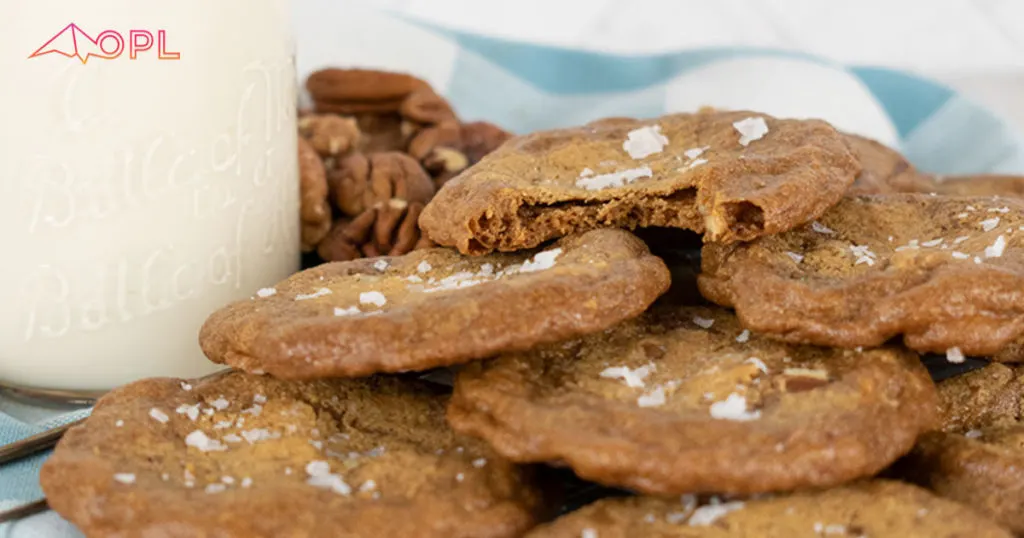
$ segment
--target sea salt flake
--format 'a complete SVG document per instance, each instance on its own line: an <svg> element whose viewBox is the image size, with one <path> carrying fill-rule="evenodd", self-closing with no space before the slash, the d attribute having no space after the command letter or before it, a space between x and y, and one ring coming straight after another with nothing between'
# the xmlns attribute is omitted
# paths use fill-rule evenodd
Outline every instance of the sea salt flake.
<svg viewBox="0 0 1024 538"><path fill-rule="evenodd" d="M584 528L581 532L580 538L598 538L598 535L597 531L591 528Z"/></svg>
<svg viewBox="0 0 1024 538"><path fill-rule="evenodd" d="M132 473L117 473L113 475L113 479L118 482L124 484L134 484L136 480L136 475Z"/></svg>
<svg viewBox="0 0 1024 538"><path fill-rule="evenodd" d="M313 293L309 294L299 294L295 296L295 301L309 300L329 295L333 293L330 289L326 288L321 288Z"/></svg>
<svg viewBox="0 0 1024 538"><path fill-rule="evenodd" d="M557 257L563 252L561 248L557 248L538 253L531 259L524 262L519 270L520 273L525 273L541 271L554 267Z"/></svg>
<svg viewBox="0 0 1024 538"><path fill-rule="evenodd" d="M306 473L310 476L325 476L330 474L330 466L327 461L319 460L315 460L308 463L305 468Z"/></svg>
<svg viewBox="0 0 1024 538"><path fill-rule="evenodd" d="M980 223L983 230L987 232L994 230L999 224L1001 219L998 217L993 217L993 218L985 220Z"/></svg>
<svg viewBox="0 0 1024 538"><path fill-rule="evenodd" d="M217 410L224 410L230 406L230 402L222 397L220 397L215 400L208 402L210 406Z"/></svg>
<svg viewBox="0 0 1024 538"><path fill-rule="evenodd" d="M731 393L725 400L713 403L710 407L709 411L712 418L723 420L744 421L749 421L759 419L761 414L760 411L747 411L747 403L745 397L736 393Z"/></svg>
<svg viewBox="0 0 1024 538"><path fill-rule="evenodd" d="M594 171L588 167L586 167L580 172L579 177L583 178L592 176L594 175Z"/></svg>
<svg viewBox="0 0 1024 538"><path fill-rule="evenodd" d="M390 265L388 261L384 260L377 260L373 265L374 268L382 272L387 270Z"/></svg>
<svg viewBox="0 0 1024 538"><path fill-rule="evenodd" d="M846 526L841 524L832 524L825 526L824 531L825 535L834 534L838 534L845 535L847 530Z"/></svg>
<svg viewBox="0 0 1024 538"><path fill-rule="evenodd" d="M647 166L640 167L594 176L577 178L576 186L588 190L600 190L608 188L619 187L632 183L640 179L653 177L653 172L651 168Z"/></svg>
<svg viewBox="0 0 1024 538"><path fill-rule="evenodd" d="M229 476L223 476L221 479L222 482L226 484L230 485L235 483L235 479L233 477Z"/></svg>
<svg viewBox="0 0 1024 538"><path fill-rule="evenodd" d="M426 273L432 270L432 266L429 262L425 261L421 261L417 266L417 271L420 273Z"/></svg>
<svg viewBox="0 0 1024 538"><path fill-rule="evenodd" d="M700 316L695 315L692 319L693 323L704 329L710 329L714 324L714 319L704 318Z"/></svg>
<svg viewBox="0 0 1024 538"><path fill-rule="evenodd" d="M169 420L169 416L162 411L156 408L151 408L149 412L149 416L155 420L161 423L167 423Z"/></svg>
<svg viewBox="0 0 1024 538"><path fill-rule="evenodd" d="M641 159L654 154L660 153L669 142L668 138L661 133L661 128L658 124L651 126L645 126L634 130L627 133L627 139L623 144L623 149L634 159Z"/></svg>
<svg viewBox="0 0 1024 538"><path fill-rule="evenodd" d="M246 477L241 480L240 486L243 488L248 488L252 485L253 481L250 477Z"/></svg>
<svg viewBox="0 0 1024 538"><path fill-rule="evenodd" d="M263 441L272 439L279 438L281 434L272 432L265 428L256 428L251 430L241 431L240 433L247 443L252 444Z"/></svg>
<svg viewBox="0 0 1024 538"><path fill-rule="evenodd" d="M1004 236L1000 235L991 246L985 248L985 258L995 258L1000 257L1003 255L1007 243Z"/></svg>
<svg viewBox="0 0 1024 538"><path fill-rule="evenodd" d="M831 234L836 233L831 229L817 221L813 221L811 224L811 227L814 232L825 234Z"/></svg>
<svg viewBox="0 0 1024 538"><path fill-rule="evenodd" d="M686 168L688 169L692 169L705 164L709 161L708 160L703 158L697 158L699 159L695 159L688 164Z"/></svg>
<svg viewBox="0 0 1024 538"><path fill-rule="evenodd" d="M752 357L743 362L747 363L752 364L756 367L763 373L768 375L769 371L767 365L763 361L756 357Z"/></svg>
<svg viewBox="0 0 1024 538"><path fill-rule="evenodd" d="M793 252L788 251L784 253L790 258L797 264L802 263L802 262L805 258L805 256L799 254L794 252Z"/></svg>
<svg viewBox="0 0 1024 538"><path fill-rule="evenodd" d="M697 508L693 513L688 522L689 526L708 526L729 513L743 508L745 503L741 501L733 501L725 503L708 505Z"/></svg>
<svg viewBox="0 0 1024 538"><path fill-rule="evenodd" d="M953 251L952 253L951 251L951 256L956 259L963 260L965 260L970 259L970 255L962 252L957 251Z"/></svg>
<svg viewBox="0 0 1024 538"><path fill-rule="evenodd" d="M642 394L637 400L637 405L643 408L663 406L666 402L666 397L664 387L660 385L649 392Z"/></svg>
<svg viewBox="0 0 1024 538"><path fill-rule="evenodd" d="M992 208L988 209L988 212L991 212L1005 214L1009 212L1010 211L1008 207L1003 207L1001 208Z"/></svg>
<svg viewBox="0 0 1024 538"><path fill-rule="evenodd" d="M264 404L267 402L267 398L265 395L261 394L256 394L253 398L253 402L257 404Z"/></svg>
<svg viewBox="0 0 1024 538"><path fill-rule="evenodd" d="M233 433L229 433L231 434L224 435L222 438L223 441L231 443L239 443L243 441L241 437Z"/></svg>
<svg viewBox="0 0 1024 538"><path fill-rule="evenodd" d="M942 237L938 239L936 239L922 243L921 246L929 248L941 245L943 241Z"/></svg>
<svg viewBox="0 0 1024 538"><path fill-rule="evenodd" d="M183 391L191 391L193 387L192 386L192 385L186 382L181 382L180 385Z"/></svg>
<svg viewBox="0 0 1024 538"><path fill-rule="evenodd" d="M603 378L622 379L628 387L635 388L641 388L645 387L644 380L654 368L652 364L648 364L631 370L628 366L614 367L610 367L600 372L599 376Z"/></svg>
<svg viewBox="0 0 1024 538"><path fill-rule="evenodd" d="M965 357L962 351L959 347L952 347L946 350L946 358L949 363L958 364L965 362Z"/></svg>
<svg viewBox="0 0 1024 538"><path fill-rule="evenodd" d="M770 131L764 118L760 117L750 117L733 123L733 128L740 134L739 145L746 147L752 142L760 139Z"/></svg>
<svg viewBox="0 0 1024 538"><path fill-rule="evenodd" d="M362 314L362 311L358 307L352 306L346 308L334 307L333 312L335 317L343 317L357 315Z"/></svg>
<svg viewBox="0 0 1024 538"><path fill-rule="evenodd" d="M462 482L464 479L464 474L462 473L458 473L455 477L456 481L458 482Z"/></svg>
<svg viewBox="0 0 1024 538"><path fill-rule="evenodd" d="M195 430L186 436L185 441L186 446L192 447L196 448L202 452L223 451L227 450L228 447L219 441L208 437L202 430Z"/></svg>
<svg viewBox="0 0 1024 538"><path fill-rule="evenodd" d="M117 420L115 423L115 427L117 427L119 428L124 426L124 421L122 420Z"/></svg>
<svg viewBox="0 0 1024 538"><path fill-rule="evenodd" d="M705 147L692 148L687 150L683 152L686 157L691 160L701 156L706 150L710 148L710 146L703 146Z"/></svg>
<svg viewBox="0 0 1024 538"><path fill-rule="evenodd" d="M486 458L479 458L472 461L472 465L477 468L481 468L485 466L486 466L487 462Z"/></svg>
<svg viewBox="0 0 1024 538"><path fill-rule="evenodd" d="M979 430L973 429L968 431L963 435L967 438L972 439L978 438L982 436L982 432Z"/></svg>
<svg viewBox="0 0 1024 538"><path fill-rule="evenodd" d="M275 288L262 288L257 291L256 294L258 297L263 298L272 297L270 296L276 295L277 291Z"/></svg>
<svg viewBox="0 0 1024 538"><path fill-rule="evenodd" d="M967 236L960 236L955 239L954 238L953 244L958 245L963 242L968 240L970 238Z"/></svg>
<svg viewBox="0 0 1024 538"><path fill-rule="evenodd" d="M387 299L382 293L375 291L366 292L360 293L359 298L360 304L372 304L378 307L383 307L387 303Z"/></svg>
<svg viewBox="0 0 1024 538"><path fill-rule="evenodd" d="M745 329L736 337L735 341L739 343L745 343L749 341L750 335L750 331Z"/></svg>
<svg viewBox="0 0 1024 538"><path fill-rule="evenodd" d="M199 415L199 410L200 404L196 404L192 405L182 404L176 409L176 413L181 414L185 414L192 422L196 421Z"/></svg>

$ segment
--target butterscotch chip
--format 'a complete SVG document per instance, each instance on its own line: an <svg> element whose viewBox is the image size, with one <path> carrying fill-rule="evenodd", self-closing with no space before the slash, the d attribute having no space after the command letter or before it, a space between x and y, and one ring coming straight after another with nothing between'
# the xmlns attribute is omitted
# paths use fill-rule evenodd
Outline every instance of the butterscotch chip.
<svg viewBox="0 0 1024 538"><path fill-rule="evenodd" d="M861 171L847 193L852 195L873 194L884 194L906 192L928 193L934 191L932 180L918 171L898 152L876 141L856 135L844 134L844 139L861 165Z"/></svg>
<svg viewBox="0 0 1024 538"><path fill-rule="evenodd" d="M1021 415L1024 410L1024 367L1010 367L1000 364L992 364L986 367L940 383L939 391L943 412L942 431L925 434L900 468L915 481L936 491L939 495L974 506L1016 533L1024 533L1024 453L1024 420Z"/></svg>
<svg viewBox="0 0 1024 538"><path fill-rule="evenodd" d="M473 254L533 247L553 238L600 227L634 228L652 226L684 228L703 233L711 240L729 242L778 233L815 218L840 198L858 173L858 166L838 132L821 121L780 120L755 112L707 112L695 114L675 114L651 120L613 118L570 129L539 132L509 141L444 186L423 213L420 225L433 241Z"/></svg>
<svg viewBox="0 0 1024 538"><path fill-rule="evenodd" d="M623 538L646 537L669 538L718 538L737 537L820 538L824 537L875 538L1009 538L1011 534L967 507L937 497L920 488L894 481L872 480L823 491L762 498L746 501L718 501L699 504L691 495L678 499L661 499L642 497L603 499L527 533L526 538Z"/></svg>
<svg viewBox="0 0 1024 538"><path fill-rule="evenodd" d="M651 255L641 240L622 230L599 230L565 238L542 250L467 259L448 249L424 249L404 256L326 264L297 274L279 284L273 292L227 306L207 319L199 340L209 359L249 371L264 371L282 378L303 379L428 369L487 357L499 352L524 349L601 330L644 311L669 285L669 274L662 261Z"/></svg>
<svg viewBox="0 0 1024 538"><path fill-rule="evenodd" d="M699 285L704 296L720 305L734 306L745 327L786 341L844 347L877 346L902 333L906 345L914 350L975 356L997 355L1002 360L1023 360L1024 356L1005 353L1012 341L1024 336L1024 200L898 194L847 198L814 223L786 233L745 244L727 245L709 244L704 247Z"/></svg>
<svg viewBox="0 0 1024 538"><path fill-rule="evenodd" d="M208 381L149 379L120 388L102 398L85 425L70 430L41 471L41 482L51 507L90 536L183 536L296 537L330 536L363 537L406 536L429 537L515 537L533 525L541 502L526 473L509 464L480 443L454 434L443 422L445 397L416 382L387 378L286 383L269 377L230 373Z"/></svg>
<svg viewBox="0 0 1024 538"><path fill-rule="evenodd" d="M874 474L911 449L918 434L935 426L937 405L934 386L916 355L900 348L857 351L788 345L765 339L742 329L732 314L722 309L698 307L658 307L641 317L584 338L466 366L458 376L447 417L454 430L485 439L497 452L516 462L562 462L584 479L648 494L664 495L698 492L754 493L836 485Z"/></svg>

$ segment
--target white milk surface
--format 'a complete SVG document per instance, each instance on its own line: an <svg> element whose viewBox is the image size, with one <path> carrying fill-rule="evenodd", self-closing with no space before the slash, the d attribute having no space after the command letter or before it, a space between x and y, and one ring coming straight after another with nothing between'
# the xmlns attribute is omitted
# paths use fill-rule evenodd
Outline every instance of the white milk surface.
<svg viewBox="0 0 1024 538"><path fill-rule="evenodd" d="M296 156L294 42L288 0L176 0L172 2L140 2L136 0L34 0L0 5L0 158L0 382L52 389L107 389L138 378L158 375L195 376L213 369L197 345L197 332L209 312L285 277L298 267L298 190Z"/></svg>

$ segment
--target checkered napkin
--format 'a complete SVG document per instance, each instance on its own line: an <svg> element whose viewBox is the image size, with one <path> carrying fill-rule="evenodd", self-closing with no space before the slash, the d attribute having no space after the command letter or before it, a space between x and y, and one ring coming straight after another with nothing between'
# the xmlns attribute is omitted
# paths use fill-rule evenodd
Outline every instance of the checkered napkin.
<svg viewBox="0 0 1024 538"><path fill-rule="evenodd" d="M752 109L783 117L822 117L844 130L875 138L901 150L919 169L946 174L993 172L1024 174L1024 141L1006 122L943 85L908 73L881 68L839 65L810 56L769 50L729 48L690 50L651 56L621 56L554 48L441 29L378 12L357 11L359 16L346 18L346 31L338 31L339 18L322 16L300 17L299 51L307 50L301 39L331 38L335 52L298 56L299 77L326 65L357 65L407 71L423 76L448 96L464 119L486 119L520 133L546 128L574 125L605 116L649 117L707 106ZM25 407L0 399L0 443L6 443L84 416L84 412L59 413ZM0 469L0 508L40 497L36 474L44 456L37 456ZM51 512L0 528L0 538L72 537L80 535ZM405 36L382 42L374 36Z"/></svg>

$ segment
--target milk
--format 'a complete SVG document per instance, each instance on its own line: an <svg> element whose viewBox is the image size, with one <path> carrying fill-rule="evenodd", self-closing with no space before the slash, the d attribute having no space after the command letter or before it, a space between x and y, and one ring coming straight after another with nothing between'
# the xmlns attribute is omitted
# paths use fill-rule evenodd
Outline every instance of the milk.
<svg viewBox="0 0 1024 538"><path fill-rule="evenodd" d="M127 0L19 0L0 3L0 383L45 389L104 390L146 376L199 376L215 368L200 353L196 334L207 315L230 301L244 298L296 271L299 260L294 51L288 0L177 0L170 2Z"/></svg>

